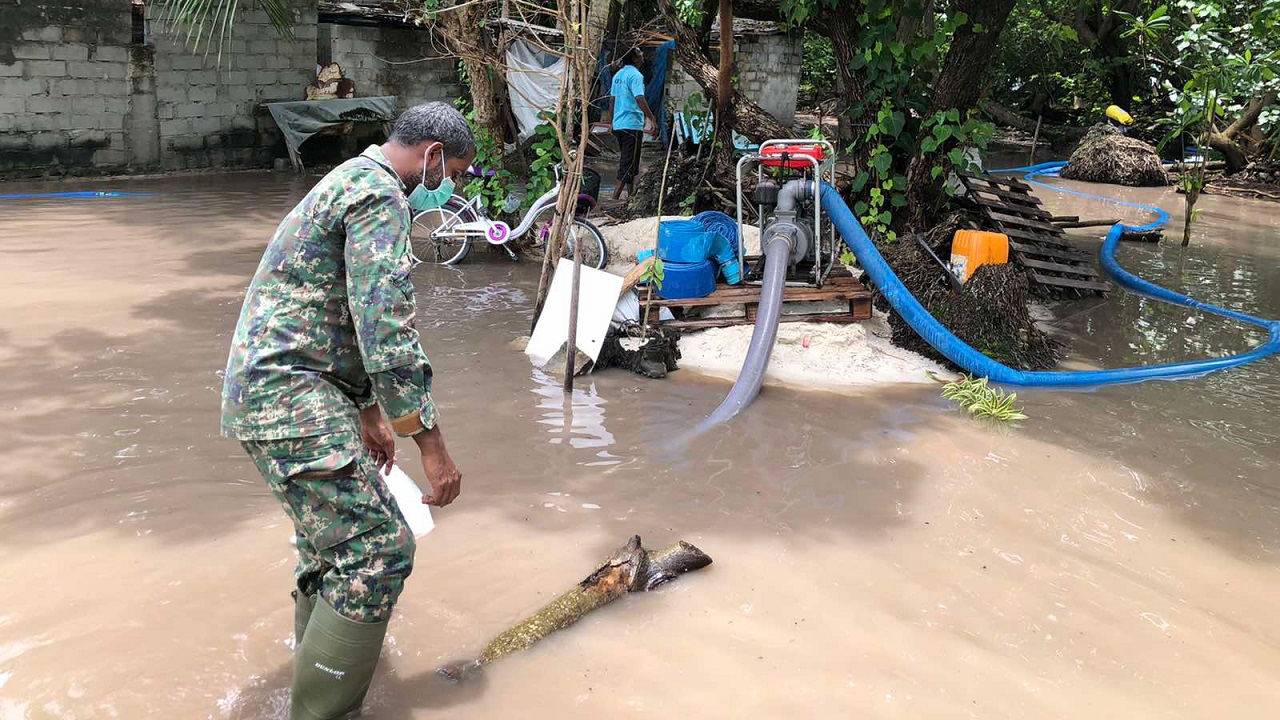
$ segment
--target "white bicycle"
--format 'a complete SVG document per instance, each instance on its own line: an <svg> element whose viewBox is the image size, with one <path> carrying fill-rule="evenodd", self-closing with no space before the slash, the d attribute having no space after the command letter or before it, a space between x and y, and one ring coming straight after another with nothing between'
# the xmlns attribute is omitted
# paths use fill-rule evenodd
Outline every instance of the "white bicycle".
<svg viewBox="0 0 1280 720"><path fill-rule="evenodd" d="M561 167L556 165L556 185L536 200L513 230L507 223L489 218L478 196L468 200L455 195L438 208L421 212L413 217L410 239L412 256L420 262L429 262L451 266L462 262L468 255L474 242L478 239L503 248L513 261L520 258L507 244L521 237L536 227L537 237L533 247L542 247L549 236L561 182ZM596 204L595 196L580 192L562 257L572 259L575 246L581 243L583 265L603 270L610 258L601 231L583 216ZM471 168L469 173L479 176L481 171Z"/></svg>

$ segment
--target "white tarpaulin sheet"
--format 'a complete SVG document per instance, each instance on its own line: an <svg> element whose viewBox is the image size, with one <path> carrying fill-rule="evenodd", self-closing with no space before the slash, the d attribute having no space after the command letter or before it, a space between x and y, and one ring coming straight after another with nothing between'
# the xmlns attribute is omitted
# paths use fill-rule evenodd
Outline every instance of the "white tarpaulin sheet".
<svg viewBox="0 0 1280 720"><path fill-rule="evenodd" d="M513 114L518 124L520 140L527 139L541 122L537 114L544 111L554 111L558 101L565 69L565 60L539 50L522 40L516 39L509 45L506 54L507 71L506 76Z"/></svg>

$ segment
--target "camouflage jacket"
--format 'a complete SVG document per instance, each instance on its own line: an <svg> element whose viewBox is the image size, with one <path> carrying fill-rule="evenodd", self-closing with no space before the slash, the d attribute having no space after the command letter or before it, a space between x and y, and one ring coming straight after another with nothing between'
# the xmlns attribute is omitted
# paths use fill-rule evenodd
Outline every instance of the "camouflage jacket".
<svg viewBox="0 0 1280 720"><path fill-rule="evenodd" d="M355 413L378 401L402 436L434 426L437 413L430 395L432 372L414 324L416 310L408 244L410 213L402 183L378 147L373 145L360 156L344 163L325 176L279 225L262 258L246 296L233 339L225 375L222 400L222 435L243 440L267 440L318 435L352 427Z"/></svg>

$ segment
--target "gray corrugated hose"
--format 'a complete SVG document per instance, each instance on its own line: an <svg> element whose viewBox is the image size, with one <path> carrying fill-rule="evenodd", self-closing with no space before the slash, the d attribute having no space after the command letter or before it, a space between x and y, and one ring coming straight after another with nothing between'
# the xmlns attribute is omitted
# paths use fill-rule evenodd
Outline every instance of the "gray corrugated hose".
<svg viewBox="0 0 1280 720"><path fill-rule="evenodd" d="M742 369L729 393L716 410L698 425L692 433L697 435L734 417L751 403L759 393L776 338L782 306L782 297L792 252L799 230L793 219L799 201L815 196L812 181L794 180L785 184L780 191L775 217L781 219L766 226L763 240L764 268L763 284L756 322Z"/></svg>

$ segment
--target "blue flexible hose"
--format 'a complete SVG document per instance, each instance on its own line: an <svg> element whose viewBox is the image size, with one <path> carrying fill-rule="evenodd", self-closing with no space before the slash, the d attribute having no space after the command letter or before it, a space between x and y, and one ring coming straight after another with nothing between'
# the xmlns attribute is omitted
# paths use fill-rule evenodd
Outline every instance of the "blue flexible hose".
<svg viewBox="0 0 1280 720"><path fill-rule="evenodd" d="M1169 222L1169 214L1161 208L1154 206L1095 195L1043 182L1036 178L1043 176L1058 176L1067 163L1063 161L1053 161L1030 166L989 170L987 174L1023 174L1023 179L1029 183L1061 193L1121 206L1143 210L1153 214L1156 218L1148 223L1140 225L1125 224L1125 232L1136 233L1145 233L1159 229Z"/></svg>
<svg viewBox="0 0 1280 720"><path fill-rule="evenodd" d="M54 199L72 199L106 197L147 196L154 193L127 192L123 191L62 191L60 192L30 193L0 194L0 200Z"/></svg>
<svg viewBox="0 0 1280 720"><path fill-rule="evenodd" d="M1090 387L1138 382L1148 380L1196 377L1262 359L1280 352L1280 322L1268 320L1207 304L1151 283L1123 269L1113 256L1124 232L1154 230L1167 220L1167 214L1159 210L1159 222L1141 226L1129 226L1119 223L1112 227L1101 249L1102 266L1122 288L1157 299L1256 325L1268 331L1270 339L1252 350L1232 356L1189 362L1095 371L1022 371L996 362L959 339L929 313L901 282L877 249L835 188L823 183L821 198L823 208L864 269L888 302L920 336L943 355L969 373L1001 384L1032 387ZM1050 172L1055 168L1036 166L1025 170L1031 182L1035 174ZM1059 171L1063 164L1054 164ZM1136 206L1156 211L1148 206Z"/></svg>

